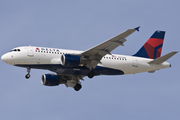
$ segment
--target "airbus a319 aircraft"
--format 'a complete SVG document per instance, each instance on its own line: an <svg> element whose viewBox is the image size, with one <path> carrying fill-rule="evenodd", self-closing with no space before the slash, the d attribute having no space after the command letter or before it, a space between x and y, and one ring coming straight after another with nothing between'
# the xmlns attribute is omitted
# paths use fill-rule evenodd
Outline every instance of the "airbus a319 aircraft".
<svg viewBox="0 0 180 120"><path fill-rule="evenodd" d="M79 91L82 87L80 80L84 80L83 78L87 76L90 78L100 75L119 75L132 74L144 72L154 73L157 70L166 68L171 67L171 63L164 62L178 52L177 51L171 52L161 57L161 53L164 39L165 31L156 31L140 49L137 53L131 56L114 54L111 54L111 50L112 51L119 46L124 46L124 41L125 43L127 37L137 30L139 32L139 27L133 29L129 29L122 33L100 44L85 51L81 51L60 49L43 47L29 46L18 47L13 49L9 52L3 55L1 58L4 62L15 66L27 68L27 74L25 77L28 79L30 76L30 72L31 68L38 69L42 69L49 70L56 73L52 74L46 74L42 75L42 79L41 81L43 85L50 86L57 86L60 84L64 84L68 87L74 88L74 90Z"/></svg>

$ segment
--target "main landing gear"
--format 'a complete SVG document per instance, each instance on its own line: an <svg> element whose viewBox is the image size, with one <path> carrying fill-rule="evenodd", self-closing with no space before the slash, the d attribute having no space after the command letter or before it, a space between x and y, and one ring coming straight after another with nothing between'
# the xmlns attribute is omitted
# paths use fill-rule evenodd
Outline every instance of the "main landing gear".
<svg viewBox="0 0 180 120"><path fill-rule="evenodd" d="M28 74L26 74L25 78L28 79L30 78L30 73L29 75L31 68L28 67L27 70Z"/></svg>
<svg viewBox="0 0 180 120"><path fill-rule="evenodd" d="M82 87L82 85L80 84L76 84L76 86L74 88L75 91L79 91Z"/></svg>
<svg viewBox="0 0 180 120"><path fill-rule="evenodd" d="M95 75L95 73L92 69L88 74L89 79L90 78L93 78Z"/></svg>

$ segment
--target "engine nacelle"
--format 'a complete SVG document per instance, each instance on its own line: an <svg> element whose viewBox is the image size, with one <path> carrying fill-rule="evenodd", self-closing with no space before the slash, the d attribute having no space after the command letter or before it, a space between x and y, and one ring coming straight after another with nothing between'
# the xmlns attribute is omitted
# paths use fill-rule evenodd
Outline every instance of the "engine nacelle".
<svg viewBox="0 0 180 120"><path fill-rule="evenodd" d="M67 66L79 66L80 62L80 56L68 54L65 54L61 56L62 65Z"/></svg>
<svg viewBox="0 0 180 120"><path fill-rule="evenodd" d="M43 85L50 86L58 86L60 83L60 77L58 75L48 74L44 74L46 75L42 75L42 79L41 82Z"/></svg>

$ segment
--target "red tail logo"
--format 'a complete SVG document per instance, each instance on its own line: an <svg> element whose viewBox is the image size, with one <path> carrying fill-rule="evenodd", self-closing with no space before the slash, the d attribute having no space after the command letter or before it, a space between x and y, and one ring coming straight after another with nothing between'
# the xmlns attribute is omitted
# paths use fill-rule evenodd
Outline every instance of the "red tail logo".
<svg viewBox="0 0 180 120"><path fill-rule="evenodd" d="M148 40L142 47L134 56L143 57L148 58L155 59L161 56L161 53L164 39L165 31L156 31Z"/></svg>

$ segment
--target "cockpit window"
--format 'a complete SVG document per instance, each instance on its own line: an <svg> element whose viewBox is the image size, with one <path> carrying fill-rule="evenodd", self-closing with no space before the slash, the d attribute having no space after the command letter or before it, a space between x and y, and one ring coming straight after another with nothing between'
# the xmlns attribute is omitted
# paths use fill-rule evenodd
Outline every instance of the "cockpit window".
<svg viewBox="0 0 180 120"><path fill-rule="evenodd" d="M9 52L13 52L14 50L14 52L19 51L21 50L19 49L14 49Z"/></svg>

